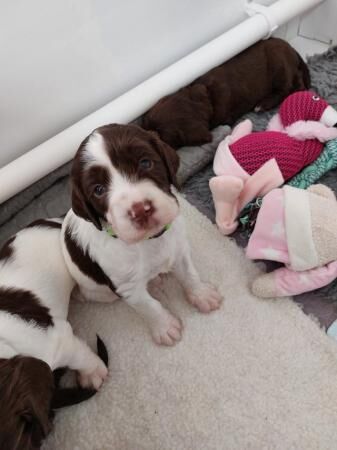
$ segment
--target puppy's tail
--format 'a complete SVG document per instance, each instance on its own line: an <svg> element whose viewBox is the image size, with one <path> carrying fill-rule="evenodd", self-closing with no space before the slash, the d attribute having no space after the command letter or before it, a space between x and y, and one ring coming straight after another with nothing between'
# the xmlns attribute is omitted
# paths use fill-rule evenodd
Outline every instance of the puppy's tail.
<svg viewBox="0 0 337 450"><path fill-rule="evenodd" d="M306 63L300 55L300 54L296 52L297 53L299 65L298 66L299 71L298 78L298 89L309 89L311 85L311 79L309 69Z"/></svg>
<svg viewBox="0 0 337 450"><path fill-rule="evenodd" d="M61 378L65 372L65 369L60 369L54 372L55 386L56 387L52 401L51 407L53 410L78 404L89 399L94 396L98 392L94 389L90 389L78 387L60 388L59 383ZM108 354L107 349L104 343L97 334L97 353L107 367L109 362Z"/></svg>

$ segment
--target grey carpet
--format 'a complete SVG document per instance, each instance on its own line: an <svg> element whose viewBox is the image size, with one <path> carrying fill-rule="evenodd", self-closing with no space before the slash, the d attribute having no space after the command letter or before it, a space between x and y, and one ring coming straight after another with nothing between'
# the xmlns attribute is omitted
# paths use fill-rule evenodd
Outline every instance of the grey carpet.
<svg viewBox="0 0 337 450"><path fill-rule="evenodd" d="M308 59L309 66L312 79L312 88L315 90L333 106L337 109L337 47L333 47L323 54L314 56ZM328 286L318 290L295 297L295 301L302 305L304 312L314 316L318 319L321 325L327 328L333 321L337 319L337 280ZM201 171L189 179L185 184L183 188L183 192L189 202L195 206L204 214L214 222L215 217L215 213L211 195L208 185L209 179L214 175L211 163ZM265 129L267 123L276 110L266 113L250 113L245 116L250 118L253 122L256 131ZM337 171L333 170L323 176L319 181L329 186L337 193ZM248 237L247 233L239 230L233 236L236 241L239 245L244 247L247 243ZM269 268L273 267L269 264Z"/></svg>

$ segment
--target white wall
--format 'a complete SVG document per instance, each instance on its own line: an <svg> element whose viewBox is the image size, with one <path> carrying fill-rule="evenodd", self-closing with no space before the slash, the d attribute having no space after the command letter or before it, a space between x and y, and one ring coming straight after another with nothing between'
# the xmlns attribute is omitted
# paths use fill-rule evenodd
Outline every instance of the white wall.
<svg viewBox="0 0 337 450"><path fill-rule="evenodd" d="M300 22L299 29L299 35L311 39L315 39L328 44L337 44L337 0L327 0L314 10L304 15Z"/></svg>
<svg viewBox="0 0 337 450"><path fill-rule="evenodd" d="M0 3L0 167L6 164L129 89L224 31L244 18L242 0L12 0Z"/></svg>

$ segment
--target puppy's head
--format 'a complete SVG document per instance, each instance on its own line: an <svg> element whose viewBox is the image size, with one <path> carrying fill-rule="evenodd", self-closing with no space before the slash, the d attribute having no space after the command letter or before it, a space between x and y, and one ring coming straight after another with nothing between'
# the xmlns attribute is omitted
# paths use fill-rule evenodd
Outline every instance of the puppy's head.
<svg viewBox="0 0 337 450"><path fill-rule="evenodd" d="M12 358L0 360L0 397L1 401L0 414L0 448L8 450L17 450L21 449L30 450L35 450L40 448L42 441L47 435L51 429L52 425L51 409L50 408L54 387L52 372L47 364L40 360L28 357L17 356Z"/></svg>
<svg viewBox="0 0 337 450"><path fill-rule="evenodd" d="M212 114L212 108L207 91L206 87L200 84L196 84L182 89L176 93L166 96L153 106L143 118L143 128L156 131L160 136L163 141L175 148L187 145L200 145L211 141L212 137L209 130L209 126Z"/></svg>
<svg viewBox="0 0 337 450"><path fill-rule="evenodd" d="M93 223L98 229L102 229L101 218L108 222L117 236L128 243L134 243L155 235L174 220L178 213L178 203L171 190L172 185L177 187L176 174L179 164L179 159L175 151L161 140L155 133L144 130L134 125L107 125L97 129L83 141L75 157L72 170L72 207L75 214L84 219Z"/></svg>

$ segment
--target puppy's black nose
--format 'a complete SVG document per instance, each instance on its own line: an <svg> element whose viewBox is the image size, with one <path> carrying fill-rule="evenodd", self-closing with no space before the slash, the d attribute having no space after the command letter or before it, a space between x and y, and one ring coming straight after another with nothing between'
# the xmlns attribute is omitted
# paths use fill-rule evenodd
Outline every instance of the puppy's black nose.
<svg viewBox="0 0 337 450"><path fill-rule="evenodd" d="M147 200L143 202L137 202L133 204L128 212L128 214L131 220L137 223L141 224L146 222L148 218L152 216L154 212L154 208L152 202L148 200Z"/></svg>
<svg viewBox="0 0 337 450"><path fill-rule="evenodd" d="M336 122L333 126L333 127L337 128L337 124Z"/></svg>

